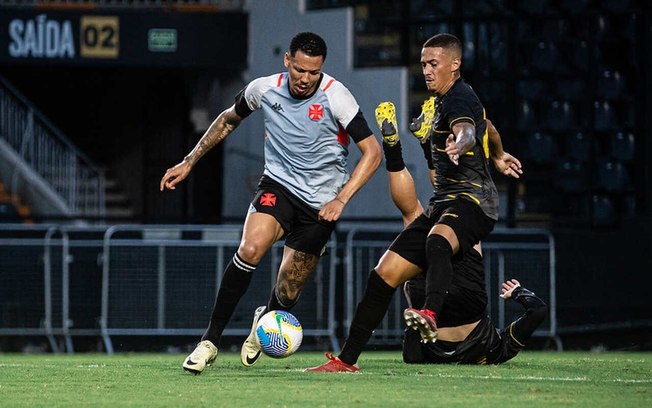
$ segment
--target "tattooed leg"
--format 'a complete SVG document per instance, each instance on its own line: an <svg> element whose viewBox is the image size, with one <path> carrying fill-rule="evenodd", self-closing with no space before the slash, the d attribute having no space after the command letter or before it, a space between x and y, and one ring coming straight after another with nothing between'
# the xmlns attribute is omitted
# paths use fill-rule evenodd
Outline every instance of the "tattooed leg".
<svg viewBox="0 0 652 408"><path fill-rule="evenodd" d="M302 289L305 283L315 268L319 258L318 256L309 254L285 247L283 259L278 275L273 296L283 308L290 308L295 304Z"/></svg>

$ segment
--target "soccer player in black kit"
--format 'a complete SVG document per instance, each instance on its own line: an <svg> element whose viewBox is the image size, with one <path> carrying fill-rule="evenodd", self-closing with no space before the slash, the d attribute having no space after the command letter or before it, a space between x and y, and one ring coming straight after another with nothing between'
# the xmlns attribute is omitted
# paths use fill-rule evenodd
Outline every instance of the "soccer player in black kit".
<svg viewBox="0 0 652 408"><path fill-rule="evenodd" d="M423 341L432 343L437 337L437 316L441 311L447 293L453 280L453 260L466 257L475 245L490 233L497 219L498 211L498 195L487 166L489 138L484 108L472 89L462 80L459 72L461 64L461 42L451 34L439 34L429 39L423 46L421 57L422 68L428 90L434 93L436 102L429 140L436 179L434 193L426 211L408 226L394 241L369 276L366 290L354 316L346 343L338 357L329 356L329 362L305 371L328 372L354 372L359 370L355 364L373 331L381 321L398 286L425 271L423 305L406 309L404 316L408 325L418 330ZM473 329L469 325L478 326L484 315L471 316L466 309L446 313L447 325ZM515 294L517 283L507 281L506 293Z"/></svg>

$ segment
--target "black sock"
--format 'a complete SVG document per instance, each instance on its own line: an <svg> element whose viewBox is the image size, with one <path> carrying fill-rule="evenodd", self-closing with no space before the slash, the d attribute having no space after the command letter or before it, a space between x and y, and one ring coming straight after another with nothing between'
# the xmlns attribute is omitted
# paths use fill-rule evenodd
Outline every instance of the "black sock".
<svg viewBox="0 0 652 408"><path fill-rule="evenodd" d="M437 315L441 310L447 291L451 284L453 275L452 258L452 249L446 238L437 234L431 234L426 241L426 254L428 266L426 277L426 292L424 308L433 311Z"/></svg>
<svg viewBox="0 0 652 408"><path fill-rule="evenodd" d="M395 146L390 146L386 143L382 143L384 154L386 161L386 170L392 172L396 172L402 170L405 166L402 155L402 149L400 139Z"/></svg>
<svg viewBox="0 0 652 408"><path fill-rule="evenodd" d="M256 267L242 260L236 253L225 269L223 277L216 298L208 328L202 337L202 340L209 340L218 348L223 330L230 319L239 301L247 290L251 281L253 273Z"/></svg>
<svg viewBox="0 0 652 408"><path fill-rule="evenodd" d="M373 330L379 325L385 315L393 296L395 289L386 283L377 273L374 268L370 273L368 280L366 289L362 299L358 305L349 330L349 334L341 352L338 357L344 362L351 365L356 363L358 358L372 334Z"/></svg>
<svg viewBox="0 0 652 408"><path fill-rule="evenodd" d="M276 291L276 286L272 288L272 292L269 300L267 306L267 311L278 310L289 311L297 304L299 296L287 305L282 303L278 298Z"/></svg>

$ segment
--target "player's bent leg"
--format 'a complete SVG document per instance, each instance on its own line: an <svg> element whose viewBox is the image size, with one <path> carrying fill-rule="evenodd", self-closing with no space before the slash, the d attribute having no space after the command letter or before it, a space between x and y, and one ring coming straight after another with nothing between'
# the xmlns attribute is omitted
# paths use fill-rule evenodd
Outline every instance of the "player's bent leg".
<svg viewBox="0 0 652 408"><path fill-rule="evenodd" d="M212 342L208 340L204 340L199 342L194 350L184 361L183 366L184 370L196 375L201 374L204 370L206 366L210 366L215 360L217 358L218 350Z"/></svg>
<svg viewBox="0 0 652 408"><path fill-rule="evenodd" d="M250 333L241 347L241 363L247 367L253 366L259 359L262 353L260 345L256 335L256 329L260 318L267 310L267 306L259 306L254 313L252 325Z"/></svg>

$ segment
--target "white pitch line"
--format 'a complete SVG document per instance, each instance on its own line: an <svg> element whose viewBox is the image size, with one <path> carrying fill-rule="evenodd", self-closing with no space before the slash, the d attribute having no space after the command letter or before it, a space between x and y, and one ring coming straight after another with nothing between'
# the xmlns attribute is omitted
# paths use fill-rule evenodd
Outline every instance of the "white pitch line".
<svg viewBox="0 0 652 408"><path fill-rule="evenodd" d="M652 379L591 379L587 377L554 377L532 376L519 376L509 377L493 375L487 375L483 376L479 375L462 375L440 374L417 374L420 376L425 376L445 378L464 379L510 380L523 381L538 380L536 381L569 382L606 382L629 383L652 384Z"/></svg>

